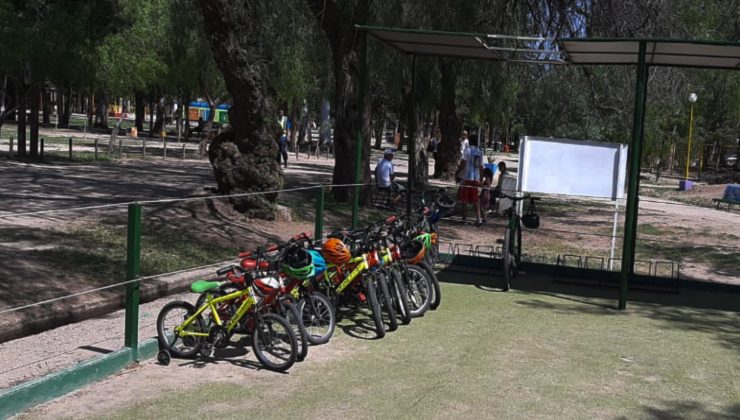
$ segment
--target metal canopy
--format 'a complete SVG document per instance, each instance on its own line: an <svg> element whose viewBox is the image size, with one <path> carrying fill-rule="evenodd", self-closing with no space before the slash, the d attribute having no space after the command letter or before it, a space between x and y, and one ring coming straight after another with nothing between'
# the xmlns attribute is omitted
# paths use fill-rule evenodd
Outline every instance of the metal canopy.
<svg viewBox="0 0 740 420"><path fill-rule="evenodd" d="M443 56L484 60L549 64L612 65L638 65L639 42L646 42L645 64L649 66L664 66L733 69L740 69L740 42L725 42L663 39L631 39L567 38L559 40L539 37L528 37L488 34L405 29L362 25L357 25L358 29L365 31L396 49L409 54L423 56Z"/></svg>
<svg viewBox="0 0 740 420"><path fill-rule="evenodd" d="M683 40L637 39L590 39L571 38L559 40L560 45L566 54L565 60L574 64L582 64L637 65L639 60L639 42L645 42L645 64L649 66L663 66L732 69L740 69L740 42L720 42Z"/></svg>
<svg viewBox="0 0 740 420"><path fill-rule="evenodd" d="M564 63L560 58L562 52L554 48L533 48L537 45L555 45L554 41L550 39L537 37L524 37L477 33L465 33L394 28L360 25L356 25L358 29L365 31L394 48L408 54L423 56L442 56L482 60L547 63Z"/></svg>
<svg viewBox="0 0 740 420"><path fill-rule="evenodd" d="M690 67L740 70L740 42L721 42L661 39L597 39L575 38L556 40L543 38L401 29L361 25L355 25L358 30L365 31L396 49L412 55L443 56L511 62L526 62L539 64L618 65L636 65L636 80L634 115L629 153L629 176L620 282L619 309L626 309L629 278L633 276L634 272L638 211L638 195L645 111L647 92L648 70L650 66ZM360 84L360 100L359 125L362 125L362 110L364 86L366 82L366 46L363 46L362 73ZM355 183L360 183L360 146L362 142L362 130L358 130ZM357 226L360 187L355 187L355 202L353 208L353 227ZM411 156L416 142L411 142L409 146ZM415 161L410 160L410 173Z"/></svg>

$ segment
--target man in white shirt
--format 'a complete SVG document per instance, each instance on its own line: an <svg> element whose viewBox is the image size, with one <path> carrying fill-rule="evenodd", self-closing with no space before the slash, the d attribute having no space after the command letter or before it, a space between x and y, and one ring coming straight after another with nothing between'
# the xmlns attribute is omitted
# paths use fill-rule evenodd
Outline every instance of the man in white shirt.
<svg viewBox="0 0 740 420"><path fill-rule="evenodd" d="M465 152L465 151L469 146L468 133L467 129L462 132L462 136L460 140L461 154L461 156L464 156Z"/></svg>
<svg viewBox="0 0 740 420"><path fill-rule="evenodd" d="M467 207L467 203L473 203L476 211L476 226L482 225L482 217L480 208L479 193L478 188L480 181L481 174L483 171L483 153L477 146L470 146L466 148L457 170L455 179L461 182L458 193L458 199L463 203L462 212L463 221L466 219ZM476 144L476 138L472 144Z"/></svg>
<svg viewBox="0 0 740 420"><path fill-rule="evenodd" d="M384 151L384 158L379 161L375 169L376 183L378 190L383 191L389 191L390 202L394 207L400 198L400 194L398 194L399 189L397 184L395 182L394 167L392 161L394 154L394 150L389 148Z"/></svg>

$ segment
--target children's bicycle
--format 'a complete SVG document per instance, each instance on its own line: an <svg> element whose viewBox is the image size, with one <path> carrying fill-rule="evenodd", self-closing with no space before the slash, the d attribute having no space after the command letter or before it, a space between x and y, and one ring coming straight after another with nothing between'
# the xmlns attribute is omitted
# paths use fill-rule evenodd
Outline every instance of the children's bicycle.
<svg viewBox="0 0 740 420"><path fill-rule="evenodd" d="M226 347L237 326L243 325L246 333L251 335L253 348L255 355L262 365L271 370L278 371L286 371L295 363L298 352L298 343L293 329L286 319L275 313L265 312L261 297L255 291L254 280L251 274L238 266L234 265L218 270L218 275L244 277L245 288L228 293L206 293L218 290L223 282L199 280L191 285L191 292L205 295L205 301L198 308L185 301L173 301L165 305L160 312L157 319L157 333L161 350L158 358L161 363L168 364L170 355L177 357L193 357L199 354L209 355L213 347ZM233 307L234 303L239 304L234 311Z"/></svg>
<svg viewBox="0 0 740 420"><path fill-rule="evenodd" d="M522 225L529 229L535 229L539 227L539 216L536 212L535 202L541 199L530 195L518 196L512 196L501 193L500 196L511 200L511 206L504 211L504 215L508 220L503 239L497 240L497 243L502 244L503 265L504 273L504 285L503 290L508 291L511 284L511 279L517 277L519 269L521 266L521 239ZM526 213L522 216L517 213L517 203L524 200L529 200Z"/></svg>

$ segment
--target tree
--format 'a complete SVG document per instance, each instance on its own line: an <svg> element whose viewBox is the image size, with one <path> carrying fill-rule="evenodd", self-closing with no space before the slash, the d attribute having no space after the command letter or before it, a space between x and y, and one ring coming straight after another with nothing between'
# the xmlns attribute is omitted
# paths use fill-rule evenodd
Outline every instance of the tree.
<svg viewBox="0 0 740 420"><path fill-rule="evenodd" d="M236 0L201 0L200 5L204 18L206 31L215 61L221 71L234 103L229 112L229 117L233 130L221 134L215 138L211 145L209 156L220 192L228 194L253 193L276 190L282 187L282 175L275 159L277 146L273 138L274 127L269 124L265 117L272 114L267 75L270 63L270 52L264 37L266 28L262 25L269 25L272 11L270 2L264 1L243 2ZM252 216L267 218L273 217L276 194L261 194L231 199L237 209Z"/></svg>
<svg viewBox="0 0 740 420"><path fill-rule="evenodd" d="M370 93L365 92L364 103L359 103L359 90L361 54L367 43L367 33L355 31L354 25L367 23L370 12L370 0L335 1L331 0L306 0L320 27L325 33L331 50L335 84L334 91L336 110L334 138L335 156L335 164L333 172L333 184L353 184L355 180L355 149L358 133L362 132L362 138L366 140L361 146L361 183L366 184L370 182L369 154ZM333 188L332 193L338 201L348 201L352 188ZM360 105L364 111L363 115L359 115ZM368 197L367 193L360 197Z"/></svg>

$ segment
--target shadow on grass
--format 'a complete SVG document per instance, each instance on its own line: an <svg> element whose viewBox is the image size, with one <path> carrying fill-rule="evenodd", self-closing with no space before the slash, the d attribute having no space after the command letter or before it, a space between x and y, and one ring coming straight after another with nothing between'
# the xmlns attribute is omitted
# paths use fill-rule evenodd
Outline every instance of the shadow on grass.
<svg viewBox="0 0 740 420"><path fill-rule="evenodd" d="M665 407L643 407L645 418L658 420L669 419L683 419L681 418L723 420L740 419L740 404L735 404L727 407L721 412L714 411L706 407L702 403L691 401L671 401L665 403ZM626 419L626 417L621 417L618 419Z"/></svg>

